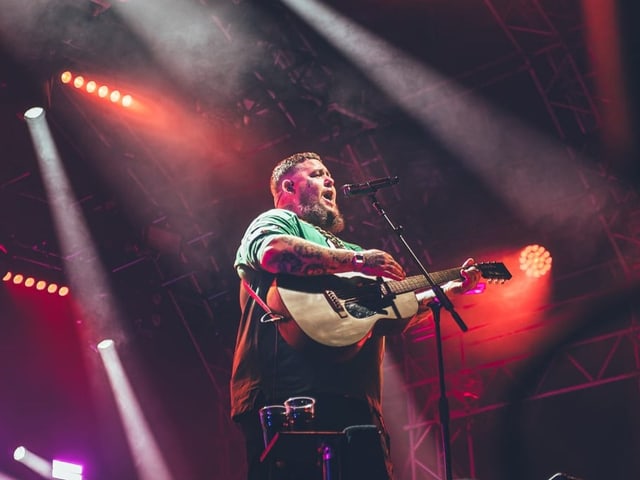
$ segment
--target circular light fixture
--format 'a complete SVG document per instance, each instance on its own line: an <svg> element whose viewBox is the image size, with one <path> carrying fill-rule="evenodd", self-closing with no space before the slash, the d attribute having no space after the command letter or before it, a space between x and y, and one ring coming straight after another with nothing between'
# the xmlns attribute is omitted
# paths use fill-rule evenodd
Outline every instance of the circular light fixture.
<svg viewBox="0 0 640 480"><path fill-rule="evenodd" d="M38 118L44 115L44 109L41 107L32 107L25 111L24 116L25 120L33 120Z"/></svg>
<svg viewBox="0 0 640 480"><path fill-rule="evenodd" d="M100 350L106 350L114 347L114 341L111 339L106 339L104 340L103 340L97 344L97 348Z"/></svg>
<svg viewBox="0 0 640 480"><path fill-rule="evenodd" d="M552 258L550 252L543 246L537 244L527 245L521 252L519 260L520 268L527 276L538 278L546 274L550 271L552 264Z"/></svg>

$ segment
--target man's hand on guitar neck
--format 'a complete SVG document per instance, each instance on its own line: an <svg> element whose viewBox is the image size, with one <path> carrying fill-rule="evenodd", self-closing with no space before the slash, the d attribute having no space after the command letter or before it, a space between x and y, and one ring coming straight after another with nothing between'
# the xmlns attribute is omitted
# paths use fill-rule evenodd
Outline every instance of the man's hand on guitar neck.
<svg viewBox="0 0 640 480"><path fill-rule="evenodd" d="M470 290L475 289L482 275L480 271L474 266L476 261L472 258L468 258L463 264L460 272L463 279L461 280L450 281L441 288L448 294L458 295L463 294Z"/></svg>
<svg viewBox="0 0 640 480"><path fill-rule="evenodd" d="M474 266L476 261L472 258L468 258L462 266L460 272L462 279L450 281L441 286L442 290L449 296L461 295L475 288L482 275L480 271ZM431 289L425 291L416 293L419 304L419 312L427 310L431 301L436 297Z"/></svg>

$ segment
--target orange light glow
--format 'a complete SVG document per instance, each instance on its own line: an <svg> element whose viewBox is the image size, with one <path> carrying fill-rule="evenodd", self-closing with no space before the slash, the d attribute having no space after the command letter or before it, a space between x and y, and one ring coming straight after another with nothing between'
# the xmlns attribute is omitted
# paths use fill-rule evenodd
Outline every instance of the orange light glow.
<svg viewBox="0 0 640 480"><path fill-rule="evenodd" d="M97 85L95 81L91 80L92 81L87 82L86 87L86 91L89 93L94 93L97 89Z"/></svg>
<svg viewBox="0 0 640 480"><path fill-rule="evenodd" d="M66 71L60 74L61 83L70 84L76 88L85 90L87 93L92 94L97 93L98 97L108 99L113 103L120 103L121 107L137 110L140 105L137 101L134 105L134 100L131 94L122 94L120 90L116 90L106 84L102 84L93 79L87 78L81 75L74 76L74 74L70 71Z"/></svg>
<svg viewBox="0 0 640 480"><path fill-rule="evenodd" d="M47 292L52 294L56 292L58 289L58 285L54 283L51 283L47 288Z"/></svg>
<svg viewBox="0 0 640 480"><path fill-rule="evenodd" d="M546 274L550 271L552 264L552 258L550 252L544 247L538 244L534 244L526 247L521 251L519 259L520 268L527 276L531 277L538 278Z"/></svg>
<svg viewBox="0 0 640 480"><path fill-rule="evenodd" d="M31 287L35 284L35 280L33 277L29 277L25 280L24 284L25 286L30 288Z"/></svg>
<svg viewBox="0 0 640 480"><path fill-rule="evenodd" d="M41 291L45 289L47 284L45 281L41 280L37 282L36 286L36 290Z"/></svg>
<svg viewBox="0 0 640 480"><path fill-rule="evenodd" d="M12 277L12 272L8 271L3 277L2 280L6 282L7 281L9 281Z"/></svg>
<svg viewBox="0 0 640 480"><path fill-rule="evenodd" d="M551 285L551 274L538 278L530 277L520 270L519 263L522 247L515 247L511 249L501 249L478 252L480 263L485 258L491 261L496 260L502 262L512 275L512 278L503 282L488 282L482 295L462 295L455 298L456 310L461 314L470 331L462 333L455 322L447 322L442 324L446 350L456 353L447 358L448 369L463 369L475 365L486 365L501 359L518 357L535 352L540 343L545 341L551 333L550 329L557 327L540 320L548 313L543 307L549 304ZM428 321L425 325L427 335L431 333Z"/></svg>
<svg viewBox="0 0 640 480"><path fill-rule="evenodd" d="M21 284L23 282L24 278L22 274L16 274L13 278L13 283L17 285L17 284Z"/></svg>
<svg viewBox="0 0 640 480"><path fill-rule="evenodd" d="M69 294L69 288L65 286L64 286L59 289L58 294L59 296L63 297Z"/></svg>
<svg viewBox="0 0 640 480"><path fill-rule="evenodd" d="M62 83L67 84L72 81L72 75L70 71L66 71L61 74L60 79Z"/></svg>

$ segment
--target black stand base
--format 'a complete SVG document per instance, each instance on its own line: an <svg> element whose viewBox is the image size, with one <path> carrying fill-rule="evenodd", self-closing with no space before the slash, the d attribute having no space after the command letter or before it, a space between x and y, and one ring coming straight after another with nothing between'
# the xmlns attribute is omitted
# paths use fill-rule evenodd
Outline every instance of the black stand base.
<svg viewBox="0 0 640 480"><path fill-rule="evenodd" d="M389 480L379 430L374 425L351 426L341 432L281 432L276 434L261 456L261 462L267 462L269 467L269 480Z"/></svg>

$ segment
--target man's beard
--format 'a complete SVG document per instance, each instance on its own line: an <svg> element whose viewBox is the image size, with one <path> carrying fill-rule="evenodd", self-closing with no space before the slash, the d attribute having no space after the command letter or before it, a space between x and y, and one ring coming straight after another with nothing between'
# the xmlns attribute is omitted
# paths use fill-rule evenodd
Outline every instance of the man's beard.
<svg viewBox="0 0 640 480"><path fill-rule="evenodd" d="M344 216L337 211L334 212L323 207L317 203L307 203L301 206L301 217L308 222L334 234L340 233L344 228Z"/></svg>

